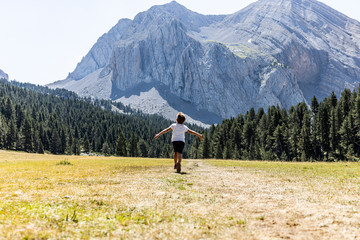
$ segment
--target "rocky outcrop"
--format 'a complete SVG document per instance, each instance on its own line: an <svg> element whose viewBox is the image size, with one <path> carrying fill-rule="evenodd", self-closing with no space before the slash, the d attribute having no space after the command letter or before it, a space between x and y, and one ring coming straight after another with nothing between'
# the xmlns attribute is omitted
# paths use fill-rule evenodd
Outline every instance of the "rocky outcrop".
<svg viewBox="0 0 360 240"><path fill-rule="evenodd" d="M0 79L3 79L8 80L8 74L7 74L0 69Z"/></svg>
<svg viewBox="0 0 360 240"><path fill-rule="evenodd" d="M293 70L301 90L308 101L315 95L321 99L329 95L334 90L338 95L345 88L355 88L360 79L359 51L360 47L360 23L315 0L260 0L242 10L227 17L219 23L202 29L200 35L229 44L235 42L241 42L246 44L248 48L256 48L271 55L280 62Z"/></svg>
<svg viewBox="0 0 360 240"><path fill-rule="evenodd" d="M334 90L338 95L344 88L356 88L360 81L360 23L342 14L315 0L259 0L241 11L225 16L207 16L195 13L174 2L160 6L155 6L145 12L140 13L132 20L122 20L107 33L102 36L66 80L54 83L49 87L64 87L85 96L114 99L130 99L130 93L145 96L154 96L154 94L139 94L144 91L144 85L151 85L174 110L182 109L186 113L185 103L189 104L199 112L213 113L212 120L226 118L245 112L251 107L257 108L275 105L286 108L303 101L309 101L315 95L321 99L327 96ZM152 108L155 114L157 108L145 103L147 113ZM197 120L205 122L207 117L197 116ZM149 99L149 103L157 103ZM141 108L141 104L137 104L137 108Z"/></svg>

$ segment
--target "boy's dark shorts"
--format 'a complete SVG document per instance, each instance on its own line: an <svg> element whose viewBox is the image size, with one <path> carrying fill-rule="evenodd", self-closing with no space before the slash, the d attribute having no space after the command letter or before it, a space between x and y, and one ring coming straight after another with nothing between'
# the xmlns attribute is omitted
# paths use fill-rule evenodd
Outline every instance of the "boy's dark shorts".
<svg viewBox="0 0 360 240"><path fill-rule="evenodd" d="M176 141L172 142L173 144L174 152L182 153L184 148L185 143L182 141Z"/></svg>

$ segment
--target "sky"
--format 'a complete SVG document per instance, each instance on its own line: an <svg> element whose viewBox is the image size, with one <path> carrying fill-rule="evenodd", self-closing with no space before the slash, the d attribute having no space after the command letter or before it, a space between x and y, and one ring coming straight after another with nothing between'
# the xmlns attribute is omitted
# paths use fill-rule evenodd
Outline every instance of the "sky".
<svg viewBox="0 0 360 240"><path fill-rule="evenodd" d="M171 2L171 0L63 0L0 0L0 68L9 75L9 79L43 85L66 78L69 72L73 71L76 66L96 42L99 37L110 30L120 19L125 18L133 19L137 13L148 10L152 5L159 5ZM238 11L256 0L176 0L180 4L193 11L203 14L230 14ZM326 4L350 17L360 21L360 2L356 0L320 0Z"/></svg>

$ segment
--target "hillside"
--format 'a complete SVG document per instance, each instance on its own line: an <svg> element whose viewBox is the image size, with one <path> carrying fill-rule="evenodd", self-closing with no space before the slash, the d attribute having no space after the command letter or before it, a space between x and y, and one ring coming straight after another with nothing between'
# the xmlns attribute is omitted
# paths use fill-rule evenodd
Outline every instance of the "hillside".
<svg viewBox="0 0 360 240"><path fill-rule="evenodd" d="M3 130L0 139L0 148L22 150L41 153L47 151L57 154L79 154L80 151L123 156L164 157L171 157L172 153L170 142L171 134L167 134L154 142L153 136L162 129L169 126L171 122L156 115L149 115L135 112L130 108L119 103L106 100L93 100L80 98L75 93L62 89L53 90L40 86L14 82L2 82L0 86L0 100L2 104L0 110L0 126ZM262 108L256 109L252 108L248 110L246 114L223 120L222 124L212 125L207 131L191 124L191 128L204 134L204 142L188 134L184 154L184 158L264 160L299 161L358 161L360 157L360 87L356 91L344 90L338 98L334 92L322 101L318 101L317 97L312 98L310 107L304 102L291 106L289 110L275 106L270 106L266 111Z"/></svg>
<svg viewBox="0 0 360 240"><path fill-rule="evenodd" d="M189 10L175 2L150 8L149 10L138 14L133 20L122 19L107 33L100 38L67 79L48 85L53 88L60 87L73 90L81 95L120 101L150 113L160 113L167 117L169 112L183 111L194 119L208 124L217 123L222 119L244 114L250 108L267 108L273 105L288 109L300 102L310 102L314 94L320 101L333 92L338 96L346 88L355 89L360 82L360 23L315 0L260 0L233 14L216 16L202 15Z"/></svg>
<svg viewBox="0 0 360 240"><path fill-rule="evenodd" d="M171 157L170 135L167 135L156 141L153 138L155 134L164 128L169 126L171 122L159 116L137 113L119 103L103 100L82 99L72 92L61 89L53 90L36 85L13 82L0 81L0 127L1 131L0 140L0 149L17 150L40 153L49 152L55 154L80 154L81 152L127 156L160 157ZM189 136L187 140L190 147L193 138ZM191 127L200 130L194 126Z"/></svg>
<svg viewBox="0 0 360 240"><path fill-rule="evenodd" d="M266 112L261 108L256 110L252 108L243 115L224 120L221 124L212 126L206 133L202 142L195 140L190 151L191 157L196 158L236 159L251 160L309 161L360 161L360 85L357 91L344 90L338 98L334 92L320 102L314 96L309 107L303 102L293 106L288 110L273 106L269 107Z"/></svg>

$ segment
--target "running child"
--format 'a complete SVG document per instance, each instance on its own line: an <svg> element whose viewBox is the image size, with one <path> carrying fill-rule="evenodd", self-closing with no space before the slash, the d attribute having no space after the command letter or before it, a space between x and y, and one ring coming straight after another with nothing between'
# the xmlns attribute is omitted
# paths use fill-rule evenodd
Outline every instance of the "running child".
<svg viewBox="0 0 360 240"><path fill-rule="evenodd" d="M174 169L176 169L179 174L181 171L181 167L182 153L184 148L185 142L185 132L198 136L202 141L204 137L200 134L190 129L185 125L184 126L185 118L186 120L185 115L181 112L180 111L177 115L176 123L174 123L169 127L161 131L160 133L156 134L154 138L156 139L163 134L164 134L172 130L172 142L174 150Z"/></svg>

